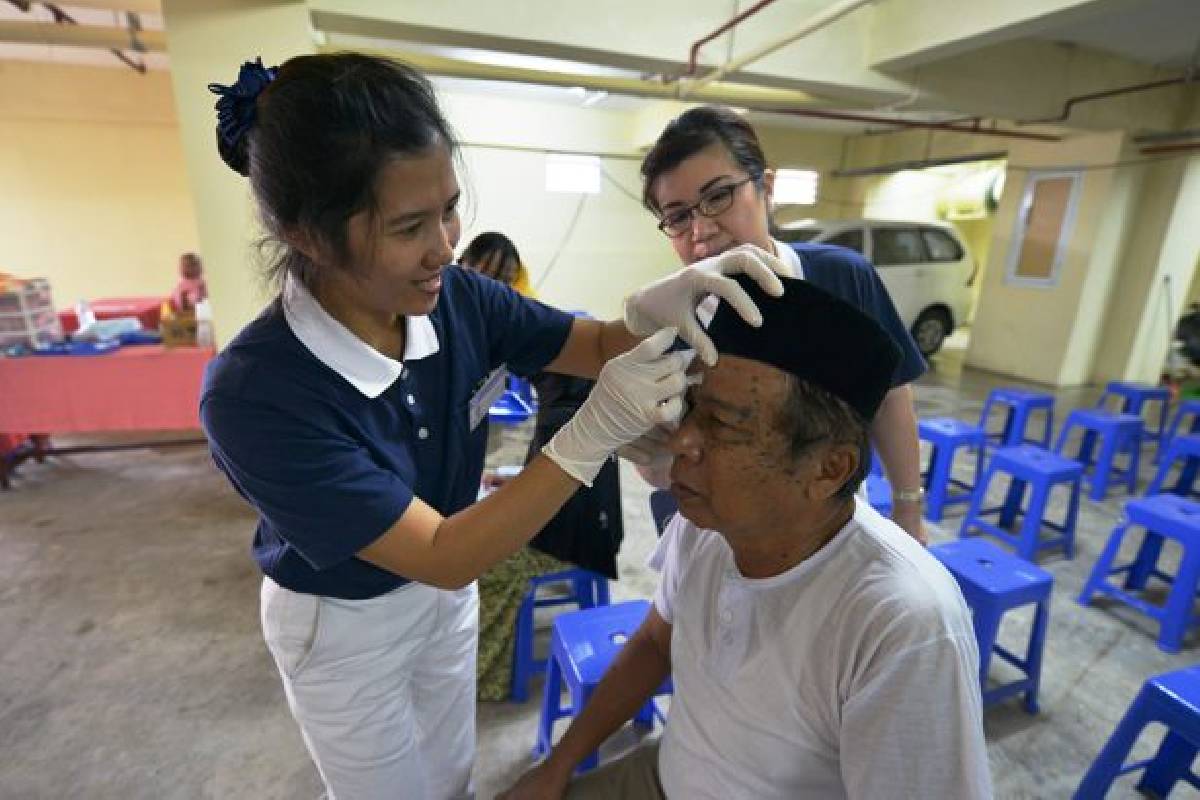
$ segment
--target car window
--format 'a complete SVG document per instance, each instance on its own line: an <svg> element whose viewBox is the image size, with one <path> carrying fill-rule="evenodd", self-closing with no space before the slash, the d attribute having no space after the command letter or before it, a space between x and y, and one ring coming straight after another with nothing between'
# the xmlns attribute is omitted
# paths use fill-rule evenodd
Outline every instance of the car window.
<svg viewBox="0 0 1200 800"><path fill-rule="evenodd" d="M919 232L916 228L877 228L872 230L873 244L873 260L876 266L884 266L902 264L920 263L928 260Z"/></svg>
<svg viewBox="0 0 1200 800"><path fill-rule="evenodd" d="M861 229L851 229L835 234L826 239L823 243L845 247L859 253L863 253L863 233Z"/></svg>
<svg viewBox="0 0 1200 800"><path fill-rule="evenodd" d="M821 229L817 228L804 228L802 229L781 229L779 232L779 237L782 241L790 243L803 242L808 242L821 233Z"/></svg>
<svg viewBox="0 0 1200 800"><path fill-rule="evenodd" d="M928 249L930 260L950 262L962 260L963 251L960 245L949 235L943 231L926 227L922 232L922 236Z"/></svg>

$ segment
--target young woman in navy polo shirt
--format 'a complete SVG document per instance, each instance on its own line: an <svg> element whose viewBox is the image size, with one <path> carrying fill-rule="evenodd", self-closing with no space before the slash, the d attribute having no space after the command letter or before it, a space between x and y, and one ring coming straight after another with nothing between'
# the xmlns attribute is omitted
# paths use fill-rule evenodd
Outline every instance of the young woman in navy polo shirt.
<svg viewBox="0 0 1200 800"><path fill-rule="evenodd" d="M754 129L745 119L728 109L710 106L691 109L668 124L642 162L643 203L654 213L683 264L695 264L747 243L774 253L785 266L788 276L803 278L859 307L887 329L903 354L889 392L870 428L871 439L893 488L894 520L922 543L927 540L923 529L919 445L911 384L927 366L872 265L859 254L845 248L815 244L788 245L773 239L769 231L769 211L774 180ZM643 453L641 460L650 460L664 438L657 432L631 451ZM648 481L662 485L665 459L659 458L657 469L642 470Z"/></svg>
<svg viewBox="0 0 1200 800"><path fill-rule="evenodd" d="M729 298L749 320L759 315L747 296L724 274L745 270L775 294L782 291L769 256L744 251L698 264L651 284L627 300L625 323L576 320L451 263L459 234L455 142L426 80L408 67L362 54L299 56L275 70L247 62L233 86L218 86L218 148L227 165L248 178L274 254L271 271L282 287L279 296L224 349L208 370L200 411L215 462L260 516L252 551L264 574L261 601L263 633L282 677L287 699L331 798L448 798L469 794L473 755L477 600L474 578L525 544L616 449L680 410L686 356L666 353L677 331L711 362L716 354L694 319L695 304L708 292ZM474 506L484 458L486 414L506 367L522 375L545 369L599 380L587 402L519 476Z"/></svg>

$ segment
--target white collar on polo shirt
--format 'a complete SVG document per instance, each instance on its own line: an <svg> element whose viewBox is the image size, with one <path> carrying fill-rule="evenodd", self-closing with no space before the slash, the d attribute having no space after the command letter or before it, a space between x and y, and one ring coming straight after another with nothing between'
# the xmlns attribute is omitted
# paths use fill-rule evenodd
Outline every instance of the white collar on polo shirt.
<svg viewBox="0 0 1200 800"><path fill-rule="evenodd" d="M388 389L403 373L405 364L382 354L364 342L326 311L301 282L290 277L285 279L282 298L285 319L294 334L315 357L369 398L374 399ZM418 360L437 353L441 347L436 332L428 316L405 316L405 349L402 361Z"/></svg>
<svg viewBox="0 0 1200 800"><path fill-rule="evenodd" d="M800 279L805 279L803 267L802 263L797 252L788 244L772 239L773 244L778 258L791 269L792 277Z"/></svg>

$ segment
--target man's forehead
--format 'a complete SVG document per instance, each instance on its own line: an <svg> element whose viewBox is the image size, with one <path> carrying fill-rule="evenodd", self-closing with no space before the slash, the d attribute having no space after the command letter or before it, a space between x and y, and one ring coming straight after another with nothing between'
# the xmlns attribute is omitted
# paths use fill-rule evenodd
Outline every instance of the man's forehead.
<svg viewBox="0 0 1200 800"><path fill-rule="evenodd" d="M703 378L700 388L704 397L730 405L746 408L755 408L765 401L781 393L786 384L787 374L770 364L735 356L721 354L715 366L709 367L696 358L690 371L699 371Z"/></svg>

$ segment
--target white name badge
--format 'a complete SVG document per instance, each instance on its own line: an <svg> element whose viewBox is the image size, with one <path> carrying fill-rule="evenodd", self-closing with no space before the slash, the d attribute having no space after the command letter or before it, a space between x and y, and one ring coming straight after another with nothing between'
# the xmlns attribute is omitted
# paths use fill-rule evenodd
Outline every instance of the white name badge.
<svg viewBox="0 0 1200 800"><path fill-rule="evenodd" d="M487 416L490 408L504 393L507 384L508 370L502 365L489 374L472 397L469 406L469 414L470 428L473 432Z"/></svg>

